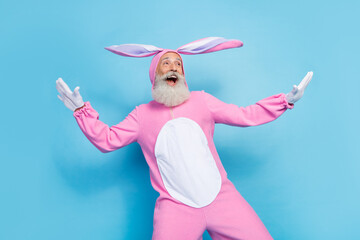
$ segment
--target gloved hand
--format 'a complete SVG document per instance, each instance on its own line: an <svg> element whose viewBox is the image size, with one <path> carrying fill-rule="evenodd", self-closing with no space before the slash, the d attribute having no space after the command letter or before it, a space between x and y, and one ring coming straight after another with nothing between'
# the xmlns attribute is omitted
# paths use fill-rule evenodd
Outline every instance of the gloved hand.
<svg viewBox="0 0 360 240"><path fill-rule="evenodd" d="M311 80L313 75L313 72L308 72L307 75L306 75L298 86L294 85L292 90L290 93L286 94L286 100L290 103L292 104L299 100L303 95L304 91Z"/></svg>
<svg viewBox="0 0 360 240"><path fill-rule="evenodd" d="M84 104L83 100L79 92L79 88L81 87L77 86L74 90L74 92L72 92L68 86L62 79L63 78L58 78L58 80L56 80L56 88L60 94L58 97L61 101L63 101L66 107L73 111L74 111L78 108L82 107Z"/></svg>

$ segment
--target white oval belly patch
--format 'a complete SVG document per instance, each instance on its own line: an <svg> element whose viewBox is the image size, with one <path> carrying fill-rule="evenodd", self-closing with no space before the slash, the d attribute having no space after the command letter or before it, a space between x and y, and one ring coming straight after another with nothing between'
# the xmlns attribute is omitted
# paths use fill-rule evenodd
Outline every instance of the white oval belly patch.
<svg viewBox="0 0 360 240"><path fill-rule="evenodd" d="M169 121L163 126L157 138L155 146L155 154L162 179L166 189L172 197L189 206L197 208L203 207L208 205L215 199L221 188L221 177L213 157L210 151L206 137L200 126L193 120L186 118L178 118Z"/></svg>

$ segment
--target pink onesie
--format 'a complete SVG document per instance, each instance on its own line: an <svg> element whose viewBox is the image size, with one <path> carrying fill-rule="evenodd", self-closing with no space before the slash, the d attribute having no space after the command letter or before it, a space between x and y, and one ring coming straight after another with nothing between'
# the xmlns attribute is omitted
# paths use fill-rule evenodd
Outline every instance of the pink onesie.
<svg viewBox="0 0 360 240"><path fill-rule="evenodd" d="M241 107L223 102L203 91L193 91L187 101L175 107L168 107L154 101L136 107L122 122L109 128L106 124L100 121L98 113L92 108L89 102L85 102L85 107L75 112L74 117L85 135L101 152L111 152L134 142L138 142L142 150L150 170L150 177L152 186L160 195L156 201L154 216L154 223L153 240L193 240L202 239L202 235L206 229L213 239L272 239L264 225L251 207L242 197L228 178L213 142L213 138L215 123L220 123L243 127L259 125L275 120L289 108L293 108L293 105L288 104L283 93L266 98L253 105Z"/></svg>
<svg viewBox="0 0 360 240"><path fill-rule="evenodd" d="M138 142L142 150L150 170L150 177L152 186L160 195L155 202L153 240L195 240L202 239L203 234L206 229L213 239L219 240L232 239L252 240L272 239L266 228L251 207L242 197L228 178L214 145L213 138L215 123L220 123L243 127L259 125L275 120L289 108L294 107L286 102L285 94L274 95L245 108L223 102L203 91L193 91L187 101L175 107L168 107L154 101L136 107L122 122L109 128L106 124L100 121L98 114L87 101L84 107L74 113L75 118L86 137L102 152L111 152L134 142ZM151 45L133 44L114 45L105 49L123 56L138 57L146 57L155 55L152 60L149 72L151 82L154 86L157 65L161 57L168 52L178 53L191 55L207 53L244 46L241 41L233 39L229 40L221 37L209 37L192 42L174 50L159 48Z"/></svg>

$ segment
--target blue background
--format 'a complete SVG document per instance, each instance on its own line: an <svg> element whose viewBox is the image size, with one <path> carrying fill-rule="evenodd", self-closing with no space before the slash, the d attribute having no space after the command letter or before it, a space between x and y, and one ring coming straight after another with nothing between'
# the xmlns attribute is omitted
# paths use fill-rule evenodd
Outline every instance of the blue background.
<svg viewBox="0 0 360 240"><path fill-rule="evenodd" d="M203 37L218 36L242 40L245 44L242 48L201 55L183 57L187 81L191 90L204 90L226 102L246 106L271 95L292 90L292 84L298 84L308 71L314 71L314 76L303 97L294 108L272 123L256 127L242 128L218 125L215 132L215 143L229 177L243 196L252 206L275 239L360 239L359 226L360 169L359 120L359 16L359 4L354 1L154 1L35 1L0 1L0 15L1 143L0 160L0 239L102 239L151 239L154 202L158 195L150 186L149 171L138 144L132 144L120 150L106 154L99 152L83 135L71 113L56 96L55 80L61 76L73 90L78 85L84 100L90 102L100 115L100 119L109 125L118 124L135 106L152 100L148 72L151 58L138 59L122 57L104 50L106 46L127 43L151 44L163 48L175 48ZM206 232L203 239L211 239Z"/></svg>

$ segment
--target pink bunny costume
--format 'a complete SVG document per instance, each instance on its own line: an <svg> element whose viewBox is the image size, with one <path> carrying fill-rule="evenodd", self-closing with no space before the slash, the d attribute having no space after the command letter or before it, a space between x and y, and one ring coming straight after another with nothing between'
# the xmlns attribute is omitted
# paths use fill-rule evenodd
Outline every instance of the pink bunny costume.
<svg viewBox="0 0 360 240"><path fill-rule="evenodd" d="M188 100L178 106L168 107L155 101L138 106L121 122L109 128L108 126L99 120L99 115L91 106L89 102L85 102L85 107L73 113L77 122L86 137L102 152L111 152L134 142L138 142L142 150L150 170L150 177L152 186L160 195L156 201L154 215L154 223L153 240L193 240L202 239L203 232L207 229L212 239L272 239L264 225L251 207L243 198L230 181L221 162L213 141L214 128L216 123L220 123L243 127L260 125L274 120L288 109L294 107L286 101L285 94L279 94L264 99L253 105L242 107L225 103L203 91L193 91ZM145 57L155 55L151 63L149 74L151 82L154 85L156 67L162 55L169 51L184 54L196 54L207 53L242 46L242 41L213 37L198 40L183 46L175 50L163 49L148 45L126 44L105 48L119 55L135 57Z"/></svg>

